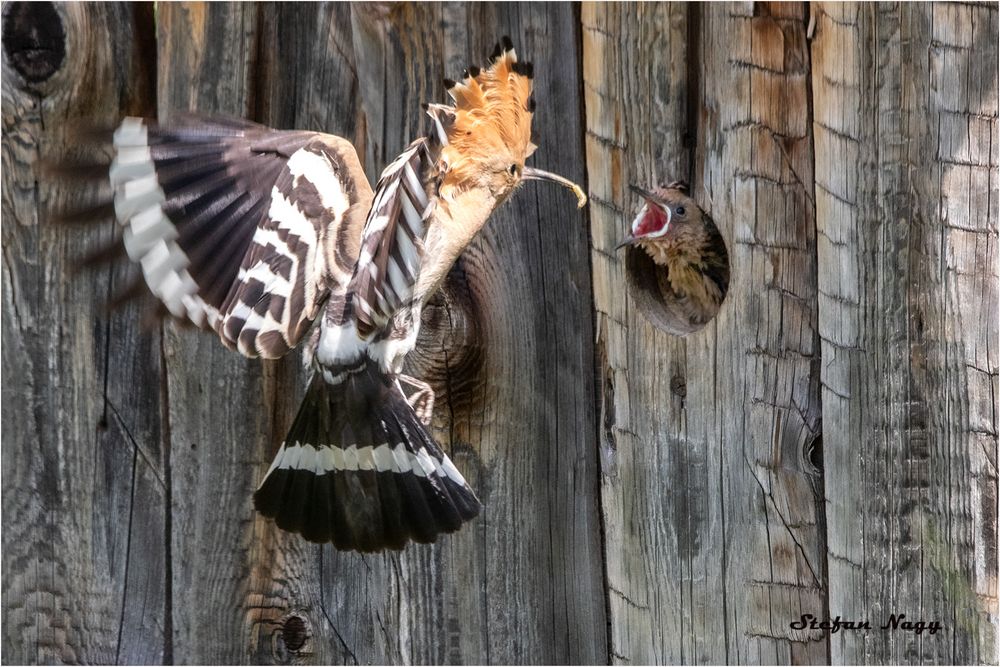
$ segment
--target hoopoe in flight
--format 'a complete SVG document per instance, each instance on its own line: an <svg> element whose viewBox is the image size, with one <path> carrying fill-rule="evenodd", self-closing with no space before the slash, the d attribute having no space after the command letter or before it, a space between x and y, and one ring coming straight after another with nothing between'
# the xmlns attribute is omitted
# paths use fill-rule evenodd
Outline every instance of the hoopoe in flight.
<svg viewBox="0 0 1000 667"><path fill-rule="evenodd" d="M279 131L248 122L188 117L168 126L128 117L113 134L115 157L109 171L116 217L124 228L123 245L130 259L140 264L145 283L170 315L215 332L227 346L249 357L278 358L303 342L306 362L315 372L295 421L253 498L257 509L284 529L343 550L373 551L401 548L410 541L429 543L479 514L480 501L427 429L433 396L430 386L401 374L403 360L415 345L422 308L493 211L525 180L549 180L573 189L582 207L586 199L580 187L563 178L523 164L537 147L530 141L533 110L531 63L520 62L508 37L496 46L488 69L470 68L461 82L445 81L455 105L426 105L433 131L410 144L383 172L373 192L353 146L341 137L306 131ZM409 399L403 387L417 390Z"/></svg>
<svg viewBox="0 0 1000 667"><path fill-rule="evenodd" d="M726 248L720 233L712 220L687 193L688 186L680 180L657 188L650 192L636 186L630 186L645 202L618 248L634 244L646 252L656 265L664 268L660 286L662 291L673 295L692 325L703 325L717 314L729 286L729 266Z"/></svg>

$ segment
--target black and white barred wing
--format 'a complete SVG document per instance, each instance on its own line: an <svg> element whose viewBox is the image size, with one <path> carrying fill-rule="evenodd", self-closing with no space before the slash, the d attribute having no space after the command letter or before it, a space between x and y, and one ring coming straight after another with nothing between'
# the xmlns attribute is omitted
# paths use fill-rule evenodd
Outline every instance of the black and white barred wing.
<svg viewBox="0 0 1000 667"><path fill-rule="evenodd" d="M353 266L349 220L370 201L371 191L352 147L344 139L312 132L278 131L247 122L194 118L166 128L140 119L128 118L114 134L115 159L109 173L115 192L115 215L124 228L124 242L129 257L140 264L146 284L171 315L216 331L225 344L247 356L279 357L296 345L319 312L330 290L348 284Z"/></svg>
<svg viewBox="0 0 1000 667"><path fill-rule="evenodd" d="M386 324L397 311L411 302L413 292L419 273L427 222L433 210L434 202L428 195L423 184L434 162L426 138L412 143L381 175L362 237L360 254L350 287L353 297L353 308L359 334L365 336Z"/></svg>

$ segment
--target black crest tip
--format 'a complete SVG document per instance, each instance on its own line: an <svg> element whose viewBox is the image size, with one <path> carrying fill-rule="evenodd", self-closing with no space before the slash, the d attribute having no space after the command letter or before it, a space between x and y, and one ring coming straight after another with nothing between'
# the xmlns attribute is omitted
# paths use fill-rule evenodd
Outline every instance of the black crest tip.
<svg viewBox="0 0 1000 667"><path fill-rule="evenodd" d="M516 62L511 66L514 72L529 79L533 79L533 65L529 62Z"/></svg>
<svg viewBox="0 0 1000 667"><path fill-rule="evenodd" d="M498 59L501 55L502 51L500 43L497 43L494 47L489 57L489 60L491 63Z"/></svg>
<svg viewBox="0 0 1000 667"><path fill-rule="evenodd" d="M510 37L506 35L501 37L501 43L505 52L514 50L514 46L512 41Z"/></svg>
<svg viewBox="0 0 1000 667"><path fill-rule="evenodd" d="M450 89L454 87L456 85L456 81L453 80L446 77L443 81L444 85L446 89Z"/></svg>
<svg viewBox="0 0 1000 667"><path fill-rule="evenodd" d="M469 77L474 78L478 78L481 72L481 70L479 67L472 65L467 70Z"/></svg>

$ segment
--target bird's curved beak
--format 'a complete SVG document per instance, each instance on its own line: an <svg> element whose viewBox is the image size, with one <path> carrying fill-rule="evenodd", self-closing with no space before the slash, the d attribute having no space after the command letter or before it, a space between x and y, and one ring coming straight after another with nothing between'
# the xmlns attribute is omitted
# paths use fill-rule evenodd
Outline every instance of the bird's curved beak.
<svg viewBox="0 0 1000 667"><path fill-rule="evenodd" d="M523 168L522 175L522 180L536 180L553 182L569 189L577 196L579 209L587 204L587 196L581 187L568 179L553 173L543 170L527 166Z"/></svg>

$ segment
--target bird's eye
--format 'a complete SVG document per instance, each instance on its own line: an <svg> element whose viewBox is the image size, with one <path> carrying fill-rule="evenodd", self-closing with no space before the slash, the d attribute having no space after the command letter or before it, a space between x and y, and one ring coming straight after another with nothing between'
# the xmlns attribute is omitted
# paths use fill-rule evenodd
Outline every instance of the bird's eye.
<svg viewBox="0 0 1000 667"><path fill-rule="evenodd" d="M512 175L516 175L517 171L517 166L516 164L512 164L509 168L509 173Z"/></svg>
<svg viewBox="0 0 1000 667"><path fill-rule="evenodd" d="M676 215L680 216L684 215L686 211L684 207L682 206L677 206L675 210Z"/></svg>

